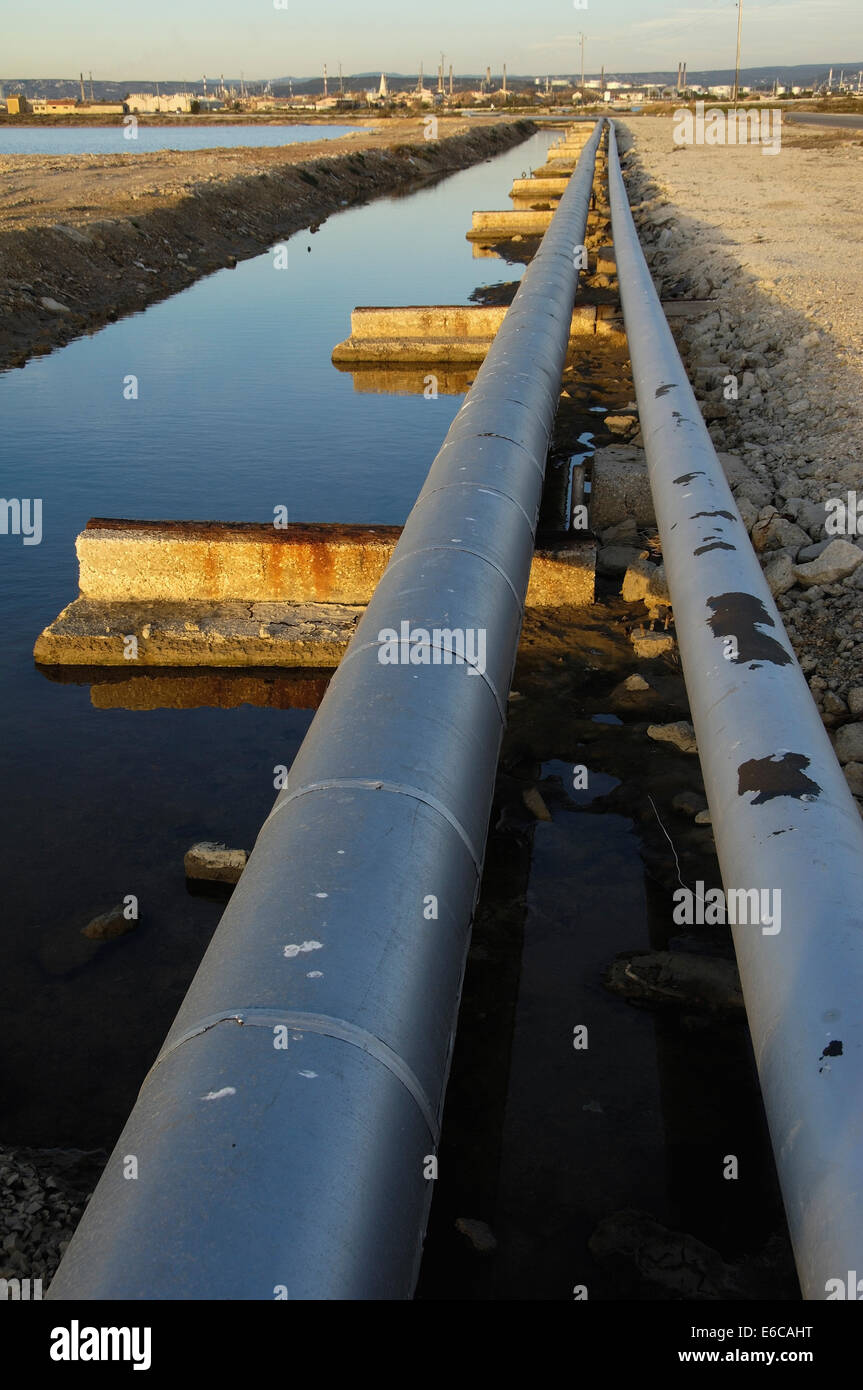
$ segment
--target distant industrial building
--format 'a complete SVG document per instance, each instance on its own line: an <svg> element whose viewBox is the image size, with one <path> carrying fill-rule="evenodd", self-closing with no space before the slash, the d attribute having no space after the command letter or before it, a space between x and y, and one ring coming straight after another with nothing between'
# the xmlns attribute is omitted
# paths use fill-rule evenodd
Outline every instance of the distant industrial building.
<svg viewBox="0 0 863 1390"><path fill-rule="evenodd" d="M75 114L83 117L110 114L123 114L125 108L122 102L79 101L69 98L34 98L31 103L33 113L41 115Z"/></svg>
<svg viewBox="0 0 863 1390"><path fill-rule="evenodd" d="M31 108L34 114L70 114L76 111L78 104L74 98L46 98L34 97L31 101Z"/></svg>
<svg viewBox="0 0 863 1390"><path fill-rule="evenodd" d="M128 94L125 104L127 110L133 114L182 114L191 112L192 100L201 101L192 94L184 92L162 95L140 92Z"/></svg>

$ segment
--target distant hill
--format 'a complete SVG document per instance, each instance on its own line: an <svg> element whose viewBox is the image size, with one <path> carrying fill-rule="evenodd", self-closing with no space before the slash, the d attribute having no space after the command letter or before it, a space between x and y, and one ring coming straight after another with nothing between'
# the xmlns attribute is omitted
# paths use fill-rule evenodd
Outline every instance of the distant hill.
<svg viewBox="0 0 863 1390"><path fill-rule="evenodd" d="M828 63L753 67L741 69L740 80L742 85L757 89L768 89L776 82L784 86L812 87L826 83L831 66L836 83L843 69L848 80L856 81L858 72L863 70L863 60ZM161 78L157 80L92 81L94 99L117 101L131 91L156 91L157 84L163 94L185 90L202 96L204 89L203 80L191 81L181 78ZM17 92L27 97L80 97L80 78L22 78L11 76L0 78L3 93ZM275 95L286 95L291 88L295 94L317 95L323 92L323 76L285 77L244 81L248 93L259 93L267 82ZM678 77L675 70L605 71L606 79L641 84L673 85ZM734 69L726 68L709 70L688 69L688 82L706 87L734 83ZM342 82L346 91L378 87L380 71L343 75ZM418 75L387 72L386 77L391 90L416 86ZM484 74L458 74L454 79L454 89L461 91L476 88ZM509 72L508 87L533 86L536 75L545 78L546 72L520 74ZM211 95L217 91L219 76L207 76L207 91ZM339 77L329 74L328 85L330 96L338 91ZM424 80L427 88L435 87L437 79L436 72L426 72ZM241 78L225 76L225 85L240 90ZM580 75L570 72L547 74L554 78L564 77L576 82ZM85 76L85 97L90 98L91 83ZM500 72L492 72L494 84L500 84ZM587 78L598 78L600 73L586 73Z"/></svg>

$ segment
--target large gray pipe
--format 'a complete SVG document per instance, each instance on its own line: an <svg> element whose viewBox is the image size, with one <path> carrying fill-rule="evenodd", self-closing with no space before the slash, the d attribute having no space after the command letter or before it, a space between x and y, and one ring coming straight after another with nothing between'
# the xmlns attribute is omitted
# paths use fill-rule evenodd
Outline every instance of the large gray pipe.
<svg viewBox="0 0 863 1390"><path fill-rule="evenodd" d="M824 1299L856 1269L863 1274L863 825L754 553L681 362L638 243L612 134L609 141L609 188L620 291L642 431L676 628L725 891L759 889L769 893L757 924L732 926L733 936L767 1116L804 1298ZM725 1156L717 1153L717 1177Z"/></svg>
<svg viewBox="0 0 863 1390"><path fill-rule="evenodd" d="M51 1299L403 1299L413 1293L433 1186L433 1165L473 910L479 886L499 749L522 617L547 453L567 347L598 142L599 122L491 349L437 456L388 566L291 768L289 782L276 804L49 1291ZM430 645L409 639L422 628Z"/></svg>

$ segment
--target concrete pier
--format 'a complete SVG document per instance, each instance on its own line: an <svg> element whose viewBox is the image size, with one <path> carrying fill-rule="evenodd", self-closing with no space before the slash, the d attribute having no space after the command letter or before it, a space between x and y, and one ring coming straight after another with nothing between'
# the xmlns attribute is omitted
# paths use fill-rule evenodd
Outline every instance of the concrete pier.
<svg viewBox="0 0 863 1390"><path fill-rule="evenodd" d="M477 363L483 360L506 314L506 306L439 306L359 307L351 314L351 336L333 349L333 363L344 365L355 363ZM595 333L598 315L596 305L577 305L573 311L570 332L571 339Z"/></svg>
<svg viewBox="0 0 863 1390"><path fill-rule="evenodd" d="M330 667L337 665L401 535L401 527L296 524L279 531L268 524L99 520L91 521L76 542L80 571L80 594L38 638L33 655L43 665L121 666ZM592 538L567 535L536 548L526 598L530 608L578 607L593 603L595 548Z"/></svg>
<svg viewBox="0 0 863 1390"><path fill-rule="evenodd" d="M351 336L335 346L331 359L339 368L386 366L403 369L424 366L477 364L482 362L505 315L506 306L431 305L427 306L368 306L355 308L351 317ZM622 320L618 303L576 304L571 318L570 339L574 344L593 334L621 334ZM663 306L669 318L697 316L709 310L709 301L669 301ZM613 246L602 246L596 252L596 273L612 276L617 272ZM438 382L438 392L465 391L467 387L463 371L450 389ZM418 393L427 385L423 373L412 372L410 389ZM358 389L396 390L393 378L389 383L369 384Z"/></svg>
<svg viewBox="0 0 863 1390"><path fill-rule="evenodd" d="M554 214L552 210L537 211L527 210L482 210L472 212L472 228L467 234L468 240L480 240L495 236L501 239L519 235L542 236L549 227Z"/></svg>
<svg viewBox="0 0 863 1390"><path fill-rule="evenodd" d="M544 202L556 204L565 191L569 181L567 177L562 176L555 178L543 178L535 177L515 180L509 196L516 203L535 203Z"/></svg>

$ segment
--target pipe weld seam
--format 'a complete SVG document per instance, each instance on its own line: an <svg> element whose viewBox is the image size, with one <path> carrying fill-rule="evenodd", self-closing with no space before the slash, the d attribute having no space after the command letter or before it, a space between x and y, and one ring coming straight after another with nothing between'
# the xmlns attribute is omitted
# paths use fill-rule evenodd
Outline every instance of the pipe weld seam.
<svg viewBox="0 0 863 1390"><path fill-rule="evenodd" d="M406 796L424 803L443 817L456 832L465 845L472 858L478 877L482 875L482 860L467 831L458 819L440 800L424 790L410 785L368 778L332 778L306 784L279 799L262 825L259 836L274 817L289 803L307 794L334 789L345 789L383 791Z"/></svg>
<svg viewBox="0 0 863 1390"><path fill-rule="evenodd" d="M409 1092L423 1115L436 1147L440 1136L439 1117L418 1078L402 1057L375 1035L346 1020L327 1015L297 1011L272 1011L261 1008L242 1007L208 1016L187 1029L159 1054L142 1083L142 1091L157 1068L170 1056L190 1040L205 1033L222 1023L232 1022L238 1025L272 1029L280 1025L301 1032L309 1032L337 1039L358 1048L382 1064Z"/></svg>
<svg viewBox="0 0 863 1390"><path fill-rule="evenodd" d="M498 709L502 724L506 724L506 707L495 684L485 671L481 670L476 662L468 660L463 654L460 659L481 677L490 690ZM344 667L348 660L363 651L388 644L383 638L375 641L352 644L341 660L335 674ZM428 645L430 649L449 653L458 657L459 653L446 644L429 641ZM396 638L400 652L404 644L409 649L411 645L410 639ZM452 663L443 662L436 665L451 665Z"/></svg>
<svg viewBox="0 0 863 1390"><path fill-rule="evenodd" d="M539 463L534 455L533 451L520 441L508 436L492 431L478 431L473 434L460 434L453 438L448 435L444 442L441 452L448 447L454 447L470 439L478 439L491 438L500 439L519 448L525 453L531 464L535 467L544 483L545 477L545 465Z"/></svg>
<svg viewBox="0 0 863 1390"><path fill-rule="evenodd" d="M524 599L520 597L511 580L504 570L496 562L486 555L467 546L441 544L422 547L411 551L402 556L394 554L389 563L388 568L414 558L421 554L438 551L448 552L457 551L473 555L486 563L502 577L512 592L515 599L520 617L524 614Z"/></svg>
<svg viewBox="0 0 863 1390"><path fill-rule="evenodd" d="M494 487L487 483L470 480L466 480L445 484L425 490L418 496L415 507L437 493L457 487L474 489L481 492L491 493L510 502L520 510L524 516L533 536L535 524L531 522L530 518L525 510L517 500L500 489Z"/></svg>

